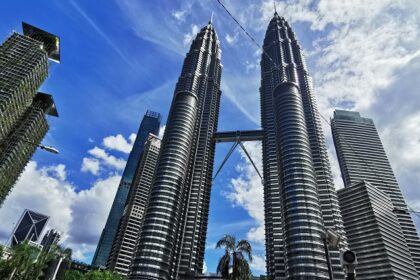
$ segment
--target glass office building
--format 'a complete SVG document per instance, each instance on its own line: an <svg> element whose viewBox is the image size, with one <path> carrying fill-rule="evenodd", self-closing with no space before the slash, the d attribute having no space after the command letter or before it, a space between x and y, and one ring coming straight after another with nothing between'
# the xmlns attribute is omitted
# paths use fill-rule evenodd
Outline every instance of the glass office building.
<svg viewBox="0 0 420 280"><path fill-rule="evenodd" d="M161 118L161 114L151 111L147 111L141 123L131 152L129 156L114 200L108 217L93 258L92 262L92 266L99 267L105 267L110 254L113 242L117 232L119 223L123 214L128 195L134 179L135 173L138 167L140 160L147 138L150 133L155 134L159 133Z"/></svg>

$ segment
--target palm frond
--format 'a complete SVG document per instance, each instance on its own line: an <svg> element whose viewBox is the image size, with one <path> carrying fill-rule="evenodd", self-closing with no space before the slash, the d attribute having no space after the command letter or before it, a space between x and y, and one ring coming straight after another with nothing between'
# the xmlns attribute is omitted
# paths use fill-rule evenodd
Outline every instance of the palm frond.
<svg viewBox="0 0 420 280"><path fill-rule="evenodd" d="M226 235L216 243L216 248L218 248L225 247L226 251L233 252L235 249L235 237L231 235Z"/></svg>
<svg viewBox="0 0 420 280"><path fill-rule="evenodd" d="M246 240L240 240L237 245L236 247L236 251L240 252L246 255L251 262L252 262L252 247L248 241Z"/></svg>

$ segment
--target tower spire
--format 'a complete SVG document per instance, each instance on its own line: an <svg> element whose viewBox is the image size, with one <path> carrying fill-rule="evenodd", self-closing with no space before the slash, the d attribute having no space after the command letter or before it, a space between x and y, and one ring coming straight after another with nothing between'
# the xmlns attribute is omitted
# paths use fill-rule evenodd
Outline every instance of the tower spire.
<svg viewBox="0 0 420 280"><path fill-rule="evenodd" d="M212 10L210 20L209 19L209 24L212 24L213 20L213 16L214 14Z"/></svg>
<svg viewBox="0 0 420 280"><path fill-rule="evenodd" d="M276 1L274 0L273 3L274 7L274 11L275 11L274 15L278 15L276 8Z"/></svg>

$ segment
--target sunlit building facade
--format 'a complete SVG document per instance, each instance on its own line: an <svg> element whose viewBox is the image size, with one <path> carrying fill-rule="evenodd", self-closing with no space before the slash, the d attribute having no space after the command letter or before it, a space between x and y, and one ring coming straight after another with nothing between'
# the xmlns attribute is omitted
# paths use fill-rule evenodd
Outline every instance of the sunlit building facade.
<svg viewBox="0 0 420 280"><path fill-rule="evenodd" d="M382 199L384 205L389 200L392 205L381 215L396 216L400 228L411 256L400 254L401 263L413 261L415 267L420 276L420 240L397 181L394 174L381 141L373 120L368 118L362 117L358 112L339 110L335 110L331 124L333 137L336 150L344 183L346 189L365 181L386 195ZM350 249L355 246L354 239L365 239L369 244L369 236L364 233L349 231L348 233ZM343 209L343 203L349 199L345 194L350 191L343 190L340 196L340 203ZM392 232L386 229L382 229L379 234L388 237ZM395 248L389 248L382 254L391 255L395 253ZM344 220L346 224L346 228L350 227L350 222L353 217L348 217ZM394 245L398 247L399 241L393 240ZM408 277L400 276L398 279L411 279ZM375 264L371 264L371 269L374 269ZM403 266L399 271L404 271ZM352 204L357 207L356 203ZM386 213L390 211L393 213Z"/></svg>
<svg viewBox="0 0 420 280"><path fill-rule="evenodd" d="M17 180L29 160L49 129L47 115L58 116L52 96L44 93L38 93L39 88L48 76L49 60L59 61L59 44L58 37L23 22L24 34L14 33L0 46L0 206Z"/></svg>
<svg viewBox="0 0 420 280"><path fill-rule="evenodd" d="M114 240L110 255L106 267L124 275L128 274L131 262L143 220L145 209L147 205L150 189L155 171L156 163L159 155L161 140L153 134L149 134L148 138L146 142L134 180L128 196L123 215L120 221L116 236Z"/></svg>
<svg viewBox="0 0 420 280"><path fill-rule="evenodd" d="M92 262L92 266L97 267L106 267L108 259L110 255L112 246L117 233L120 221L123 215L129 192L134 180L135 176L145 144L150 133L157 135L159 132L161 119L161 115L159 113L151 111L147 111L142 120L135 140L120 182L119 186L104 228L100 237Z"/></svg>

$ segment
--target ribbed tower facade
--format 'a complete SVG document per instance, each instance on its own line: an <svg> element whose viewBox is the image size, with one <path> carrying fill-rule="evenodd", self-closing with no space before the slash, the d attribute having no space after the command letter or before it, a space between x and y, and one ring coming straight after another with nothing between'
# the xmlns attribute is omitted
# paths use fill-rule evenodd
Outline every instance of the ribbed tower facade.
<svg viewBox="0 0 420 280"><path fill-rule="evenodd" d="M358 112L336 110L334 114L334 118L331 123L333 137L341 170L344 183L346 188L365 180L386 194L392 202L393 208L392 210L397 218L418 273L420 274L420 240L404 199L384 149L373 121L368 118L361 117Z"/></svg>
<svg viewBox="0 0 420 280"><path fill-rule="evenodd" d="M367 181L360 181L359 183L343 188L338 191L339 202L350 249L356 253L358 262L357 269L357 279L361 280L374 279L385 279L412 280L419 279L419 277L401 228L394 210L391 200L387 194Z"/></svg>
<svg viewBox="0 0 420 280"><path fill-rule="evenodd" d="M122 218L121 218L117 232L107 264L107 268L116 271L121 274L126 275L128 274L135 247L143 219L148 200L150 190L160 149L161 142L159 138L150 133L146 142L132 186L129 193Z"/></svg>
<svg viewBox="0 0 420 280"><path fill-rule="evenodd" d="M159 133L161 118L161 114L151 111L147 111L143 118L131 151L119 185L108 217L93 258L92 265L96 267L106 267L108 259L110 255L112 246L117 233L120 221L123 215L129 192L134 180L135 176L146 141L150 133L157 135Z"/></svg>
<svg viewBox="0 0 420 280"><path fill-rule="evenodd" d="M13 33L0 47L0 206L13 186L31 157L49 129L46 115L58 116L52 96L44 93L36 93L48 75L48 61L54 49L58 48L58 38L53 35L24 23L24 35Z"/></svg>
<svg viewBox="0 0 420 280"><path fill-rule="evenodd" d="M186 275L202 271L210 196L211 180L215 146L212 136L217 129L217 124L220 100L220 83L221 71L219 42L213 26L210 21L207 26L203 27L192 43L185 59L181 74L176 87L162 142L160 155L157 163L156 172L138 242L138 246L131 265L129 279L165 280L172 279L185 279Z"/></svg>
<svg viewBox="0 0 420 280"><path fill-rule="evenodd" d="M326 230L330 228L342 236L341 248L346 248L346 240L336 192L334 187L319 115L313 94L312 81L307 69L301 49L291 28L284 18L275 13L268 26L264 41L261 63L261 86L260 90L262 127L264 132L263 147L264 193L266 236L266 250L267 272L270 279L330 279L323 239ZM344 274L340 263L338 250L330 248L329 253L332 273L335 279L344 279Z"/></svg>

